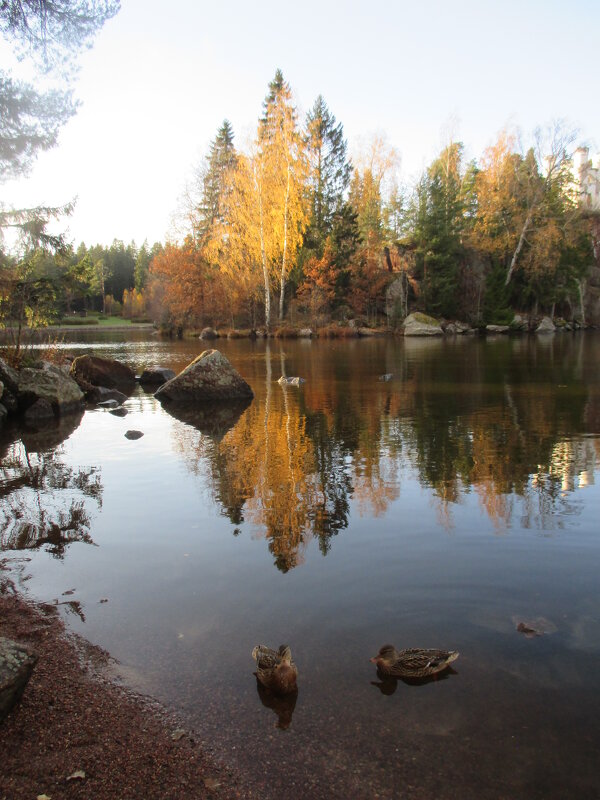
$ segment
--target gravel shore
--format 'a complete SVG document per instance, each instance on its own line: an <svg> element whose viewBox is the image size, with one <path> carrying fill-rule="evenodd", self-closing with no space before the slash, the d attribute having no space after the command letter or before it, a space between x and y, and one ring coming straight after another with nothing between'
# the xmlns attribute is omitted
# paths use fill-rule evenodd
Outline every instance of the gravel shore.
<svg viewBox="0 0 600 800"><path fill-rule="evenodd" d="M226 768L219 766L195 739L193 732L185 731L174 716L149 699L133 694L103 675L111 658L106 652L67 632L55 606L34 603L18 593L0 565L0 634L25 644L38 654L39 660L20 703L0 726L0 800L69 800L73 798L93 798L97 800L134 800L141 797L168 800L178 798L248 798L252 797Z"/></svg>

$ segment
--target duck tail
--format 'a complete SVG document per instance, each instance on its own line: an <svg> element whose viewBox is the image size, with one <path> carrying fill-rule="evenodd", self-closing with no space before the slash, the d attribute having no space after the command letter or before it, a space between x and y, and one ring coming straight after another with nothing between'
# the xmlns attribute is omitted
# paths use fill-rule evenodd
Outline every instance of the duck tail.
<svg viewBox="0 0 600 800"><path fill-rule="evenodd" d="M459 652L457 651L450 651L447 658L447 663L449 664L456 660L459 656Z"/></svg>

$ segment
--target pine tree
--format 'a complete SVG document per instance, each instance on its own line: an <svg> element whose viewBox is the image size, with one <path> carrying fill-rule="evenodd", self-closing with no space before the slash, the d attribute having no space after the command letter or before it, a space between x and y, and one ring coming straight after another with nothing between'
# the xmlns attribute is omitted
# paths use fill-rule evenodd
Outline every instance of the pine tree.
<svg viewBox="0 0 600 800"><path fill-rule="evenodd" d="M343 132L343 127L329 110L322 96L320 94L307 117L306 147L309 166L308 188L310 207L310 221L305 236L305 246L314 251L319 258L322 254L326 239L332 228L334 214L341 209L350 181L352 167L347 157L347 145Z"/></svg>
<svg viewBox="0 0 600 800"><path fill-rule="evenodd" d="M221 222L224 216L224 209L228 191L227 172L235 166L237 157L234 145L234 132L228 120L224 120L211 144L202 176L202 193L195 223L195 234L200 241L204 240L211 230L215 222Z"/></svg>

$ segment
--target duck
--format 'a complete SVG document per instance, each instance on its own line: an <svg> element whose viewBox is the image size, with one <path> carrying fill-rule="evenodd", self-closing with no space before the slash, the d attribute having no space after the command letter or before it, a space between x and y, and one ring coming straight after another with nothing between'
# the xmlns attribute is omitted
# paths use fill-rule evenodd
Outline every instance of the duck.
<svg viewBox="0 0 600 800"><path fill-rule="evenodd" d="M398 651L393 645L388 644L381 647L377 655L369 660L376 664L378 671L384 676L390 676L400 678L423 678L435 675L443 671L454 661L458 658L460 652L435 649L426 649L418 648L406 649Z"/></svg>
<svg viewBox="0 0 600 800"><path fill-rule="evenodd" d="M264 645L256 645L252 651L252 656L257 663L257 670L255 674L258 680L262 685L276 694L287 695L297 691L297 668L292 659L291 650L288 645L280 645L279 649L275 650Z"/></svg>

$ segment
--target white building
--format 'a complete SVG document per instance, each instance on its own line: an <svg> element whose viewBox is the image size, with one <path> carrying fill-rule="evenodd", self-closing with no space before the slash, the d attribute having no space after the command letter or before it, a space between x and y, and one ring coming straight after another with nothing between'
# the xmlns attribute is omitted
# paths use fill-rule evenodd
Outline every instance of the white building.
<svg viewBox="0 0 600 800"><path fill-rule="evenodd" d="M578 195L581 205L594 210L600 211L600 155L596 155L592 158L590 158L588 147L580 147L575 150L573 156L572 169L574 182L577 188Z"/></svg>

